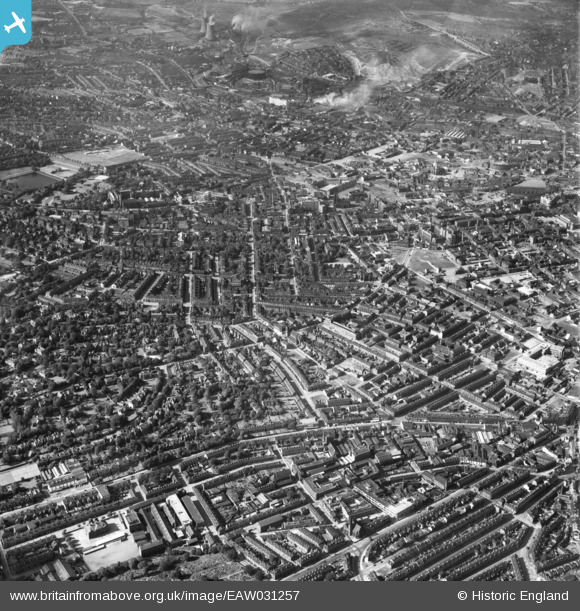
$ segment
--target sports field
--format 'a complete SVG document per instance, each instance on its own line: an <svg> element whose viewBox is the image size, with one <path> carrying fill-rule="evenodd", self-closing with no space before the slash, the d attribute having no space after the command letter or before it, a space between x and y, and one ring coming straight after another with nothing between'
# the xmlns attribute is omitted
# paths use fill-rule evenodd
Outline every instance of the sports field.
<svg viewBox="0 0 580 611"><path fill-rule="evenodd" d="M441 251L431 250L427 249L414 248L401 250L395 255L395 259L413 271L423 274L430 274L444 273L450 279L455 278L455 271L460 267L451 260L447 254Z"/></svg>

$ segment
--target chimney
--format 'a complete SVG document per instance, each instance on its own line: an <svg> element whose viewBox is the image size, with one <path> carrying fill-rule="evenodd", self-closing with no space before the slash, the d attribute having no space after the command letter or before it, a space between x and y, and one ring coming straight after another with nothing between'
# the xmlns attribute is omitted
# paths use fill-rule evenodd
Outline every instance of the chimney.
<svg viewBox="0 0 580 611"><path fill-rule="evenodd" d="M205 36L206 40L210 41L214 41L215 40L214 27L214 20L213 15L208 18L209 19L207 23L206 35Z"/></svg>
<svg viewBox="0 0 580 611"><path fill-rule="evenodd" d="M205 34L206 34L208 21L207 11L206 7L204 7L200 30L200 33Z"/></svg>

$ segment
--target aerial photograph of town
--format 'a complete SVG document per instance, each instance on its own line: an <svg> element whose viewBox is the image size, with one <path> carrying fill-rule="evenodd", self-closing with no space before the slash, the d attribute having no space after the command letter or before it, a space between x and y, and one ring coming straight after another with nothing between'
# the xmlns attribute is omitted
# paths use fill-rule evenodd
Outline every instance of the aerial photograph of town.
<svg viewBox="0 0 580 611"><path fill-rule="evenodd" d="M33 0L31 24L2 5L2 37L32 35L29 43L5 47L0 56L0 577L4 581L515 581L572 582L580 580L580 231L579 2L567 0Z"/></svg>

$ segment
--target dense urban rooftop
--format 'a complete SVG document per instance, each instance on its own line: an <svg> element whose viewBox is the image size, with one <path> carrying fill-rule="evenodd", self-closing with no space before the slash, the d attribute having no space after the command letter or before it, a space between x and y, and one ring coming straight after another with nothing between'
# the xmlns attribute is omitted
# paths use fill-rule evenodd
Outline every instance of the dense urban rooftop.
<svg viewBox="0 0 580 611"><path fill-rule="evenodd" d="M0 59L0 370L0 562L5 579L49 581L105 579L472 580L573 580L579 577L580 223L577 15L574 2L465 3L464 14L449 13L424 0L365 3L358 14L348 2L168 3L134 0L94 3L35 0L31 44L8 48Z"/></svg>

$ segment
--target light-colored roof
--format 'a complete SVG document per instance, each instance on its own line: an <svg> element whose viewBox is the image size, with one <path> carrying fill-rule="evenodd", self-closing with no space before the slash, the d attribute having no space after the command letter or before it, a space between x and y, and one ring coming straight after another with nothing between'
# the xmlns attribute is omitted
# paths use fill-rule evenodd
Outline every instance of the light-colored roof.
<svg viewBox="0 0 580 611"><path fill-rule="evenodd" d="M539 189L546 189L546 184L543 180L539 179L530 179L518 184L514 187L530 188Z"/></svg>
<svg viewBox="0 0 580 611"><path fill-rule="evenodd" d="M63 157L75 161L84 165L97 166L102 166L104 167L118 165L144 159L146 156L121 146L95 150L77 151L66 153Z"/></svg>
<svg viewBox="0 0 580 611"><path fill-rule="evenodd" d="M40 476L40 471L36 463L32 463L24 465L6 471L0 472L0 486L6 486L28 479Z"/></svg>

